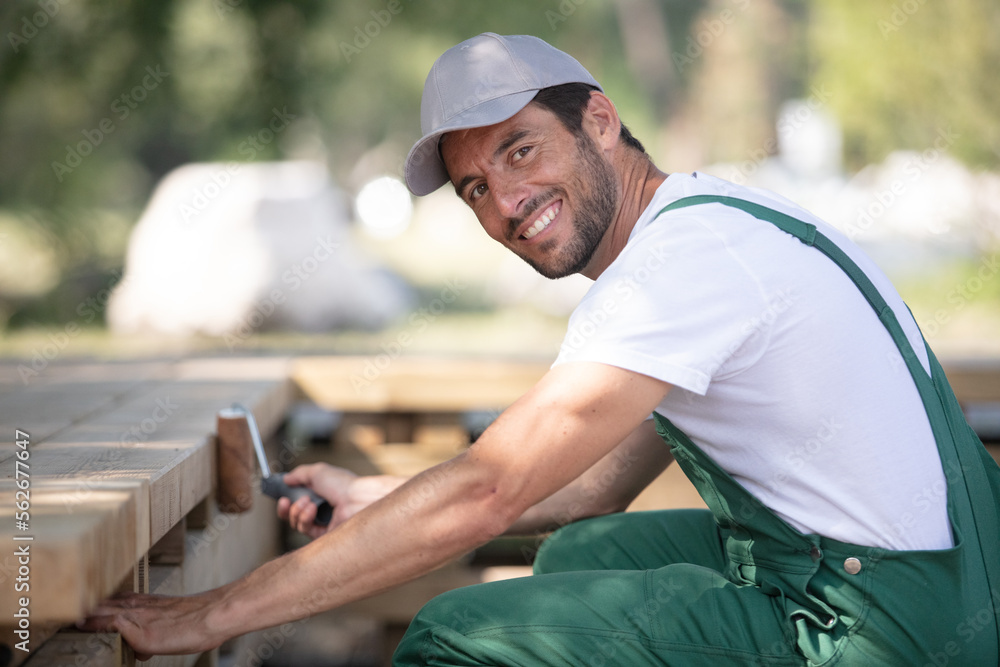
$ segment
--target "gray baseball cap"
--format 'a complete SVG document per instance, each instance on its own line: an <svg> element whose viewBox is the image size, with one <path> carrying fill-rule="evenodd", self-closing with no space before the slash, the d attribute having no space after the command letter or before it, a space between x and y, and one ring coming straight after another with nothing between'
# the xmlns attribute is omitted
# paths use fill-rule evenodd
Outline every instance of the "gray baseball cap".
<svg viewBox="0 0 1000 667"><path fill-rule="evenodd" d="M523 35L503 36L492 33L482 33L447 50L433 65L425 83L421 105L421 129L424 135L411 149L405 162L404 173L407 187L417 196L429 194L450 180L439 152L439 143L444 134L452 131L487 126L502 122L513 116L527 105L542 88L571 83L585 83L604 91L597 82L577 60L536 37Z"/></svg>

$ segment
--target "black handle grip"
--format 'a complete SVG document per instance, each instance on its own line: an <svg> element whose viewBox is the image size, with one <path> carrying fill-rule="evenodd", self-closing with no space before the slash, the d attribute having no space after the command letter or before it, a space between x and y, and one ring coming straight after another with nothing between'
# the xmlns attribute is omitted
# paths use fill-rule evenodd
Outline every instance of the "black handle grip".
<svg viewBox="0 0 1000 667"><path fill-rule="evenodd" d="M332 505L309 488L302 486L291 486L284 482L284 474L277 473L265 478L261 478L261 492L273 498L288 497L293 503L302 496L308 496L313 503L317 505L317 513L313 523L322 526L329 525L333 510Z"/></svg>

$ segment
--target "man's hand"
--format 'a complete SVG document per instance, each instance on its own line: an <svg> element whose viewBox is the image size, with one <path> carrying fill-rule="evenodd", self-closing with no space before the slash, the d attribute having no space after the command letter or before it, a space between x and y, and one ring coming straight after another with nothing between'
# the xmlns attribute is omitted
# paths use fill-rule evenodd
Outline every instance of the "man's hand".
<svg viewBox="0 0 1000 667"><path fill-rule="evenodd" d="M216 590L199 595L180 597L174 597L128 593L118 595L104 601L91 611L87 619L77 625L80 629L98 632L118 632L135 652L138 660L146 660L155 655L170 655L200 653L219 646L228 637L215 634L207 621L210 609L216 595Z"/></svg>
<svg viewBox="0 0 1000 667"><path fill-rule="evenodd" d="M334 509L332 518L328 527L314 524L317 508L308 498L302 497L294 504L287 498L279 499L277 507L278 517L288 521L293 528L313 538L317 538L341 524L369 505L387 495L405 482L407 478L385 475L360 477L347 470L322 463L300 465L285 475L284 480L290 485L299 485L308 487L330 502Z"/></svg>

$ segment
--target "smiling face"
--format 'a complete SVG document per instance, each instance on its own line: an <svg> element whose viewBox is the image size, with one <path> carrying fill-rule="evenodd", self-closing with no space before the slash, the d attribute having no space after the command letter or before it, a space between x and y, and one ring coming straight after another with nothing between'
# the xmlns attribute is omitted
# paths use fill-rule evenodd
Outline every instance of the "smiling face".
<svg viewBox="0 0 1000 667"><path fill-rule="evenodd" d="M613 168L584 128L577 136L564 127L552 112L530 103L516 115L500 124L449 133L441 143L441 153L457 193L472 209L488 234L518 255L545 277L557 278L583 271L593 257L617 211L619 199L618 185Z"/></svg>

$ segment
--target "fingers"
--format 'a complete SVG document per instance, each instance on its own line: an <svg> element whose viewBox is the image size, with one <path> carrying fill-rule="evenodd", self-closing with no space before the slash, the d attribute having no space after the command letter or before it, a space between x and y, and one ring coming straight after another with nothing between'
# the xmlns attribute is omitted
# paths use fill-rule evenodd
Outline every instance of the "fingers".
<svg viewBox="0 0 1000 667"><path fill-rule="evenodd" d="M120 633L124 636L124 624L120 621L127 621L122 614L123 608L103 604L94 609L87 618L75 624L78 629L91 632L113 632ZM135 656L137 660L144 661L152 658L153 654L136 651Z"/></svg>
<svg viewBox="0 0 1000 667"><path fill-rule="evenodd" d="M336 507L348 484L358 477L351 472L323 463L299 465L284 475L284 482L291 486L304 486L312 489ZM280 519L288 521L294 529L315 539L329 531L327 526L318 526L314 523L318 510L317 506L304 495L294 502L284 497L277 499L277 513Z"/></svg>
<svg viewBox="0 0 1000 667"><path fill-rule="evenodd" d="M303 496L293 503L288 497L280 497L277 502L277 513L280 519L288 521L289 525L296 530L314 538L325 533L327 528L313 524L319 508L307 498Z"/></svg>
<svg viewBox="0 0 1000 667"><path fill-rule="evenodd" d="M116 621L119 614L131 605L124 596L115 596L104 600L94 607L83 620L76 623L76 627L82 630L97 632L118 632Z"/></svg>
<svg viewBox="0 0 1000 667"><path fill-rule="evenodd" d="M277 514L279 518L290 522L290 518L289 514L292 503L287 497L282 497L277 500Z"/></svg>
<svg viewBox="0 0 1000 667"><path fill-rule="evenodd" d="M320 464L303 464L286 473L283 480L290 485L298 485L307 486L311 485L316 472Z"/></svg>
<svg viewBox="0 0 1000 667"><path fill-rule="evenodd" d="M85 619L76 623L76 627L82 630L98 632L122 632L122 623L128 621L126 614L131 610L146 608L160 607L169 602L169 598L164 596L152 595L130 592L121 592L101 601L90 611Z"/></svg>
<svg viewBox="0 0 1000 667"><path fill-rule="evenodd" d="M283 497L278 500L277 509L278 515L282 520L287 520L292 527L300 532L314 536L310 529L314 527L313 523L315 519L317 511L317 507L307 497L303 496L293 503L287 497Z"/></svg>
<svg viewBox="0 0 1000 667"><path fill-rule="evenodd" d="M317 508L307 497L303 496L291 505L290 514L290 523L299 531L307 534L316 516Z"/></svg>
<svg viewBox="0 0 1000 667"><path fill-rule="evenodd" d="M100 614L95 611L91 613L88 617L81 621L76 622L75 626L81 630L91 632L117 632L115 621L116 616L113 614Z"/></svg>
<svg viewBox="0 0 1000 667"><path fill-rule="evenodd" d="M127 622L127 615L130 610L143 606L156 605L156 598L136 593L119 593L102 601L90 611L85 619L76 623L76 627L82 630L96 632L123 632L123 623Z"/></svg>

